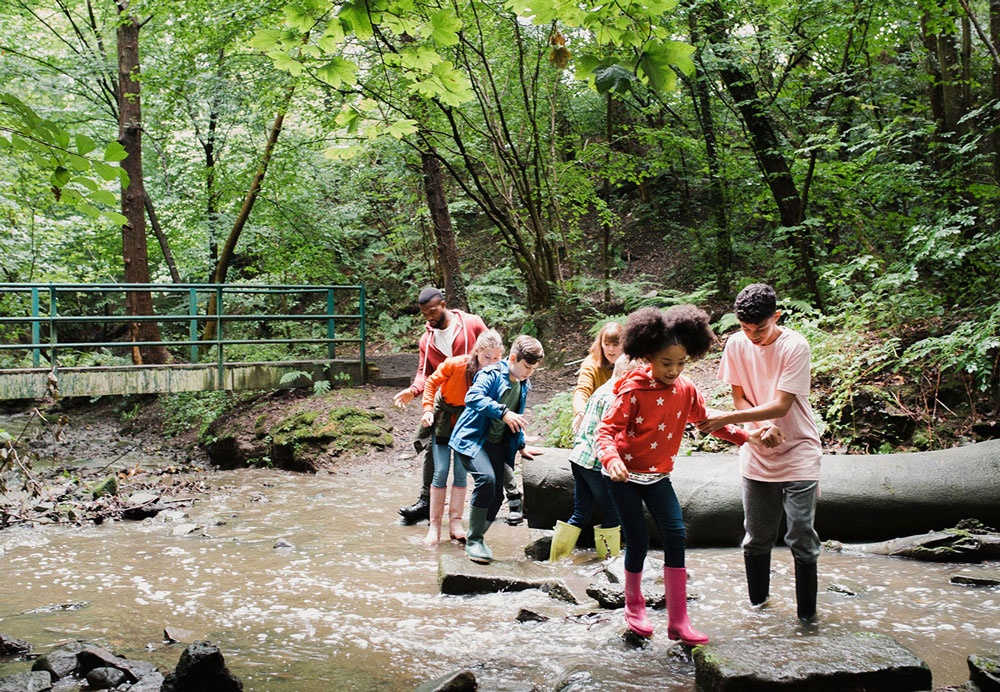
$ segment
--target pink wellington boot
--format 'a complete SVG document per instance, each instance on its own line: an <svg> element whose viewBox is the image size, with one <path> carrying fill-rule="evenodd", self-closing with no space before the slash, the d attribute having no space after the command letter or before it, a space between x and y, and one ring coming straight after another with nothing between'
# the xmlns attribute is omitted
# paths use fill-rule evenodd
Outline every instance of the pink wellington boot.
<svg viewBox="0 0 1000 692"><path fill-rule="evenodd" d="M458 487L452 486L449 503L449 530L450 538L459 542L464 543L466 539L466 532L462 523L462 519L465 505L466 491L466 487Z"/></svg>
<svg viewBox="0 0 1000 692"><path fill-rule="evenodd" d="M438 488L431 486L430 492L429 527L428 532L423 542L425 546L430 547L436 546L439 542L445 503L446 488Z"/></svg>
<svg viewBox="0 0 1000 692"><path fill-rule="evenodd" d="M668 614L668 638L672 640L679 640L687 646L695 646L709 643L709 638L691 627L687 611L687 574L685 568L676 568L664 567L664 580L666 603Z"/></svg>
<svg viewBox="0 0 1000 692"><path fill-rule="evenodd" d="M646 613L645 597L641 589L642 572L632 572L625 570L625 617L626 623L630 630L640 637L648 638L653 635L653 629Z"/></svg>

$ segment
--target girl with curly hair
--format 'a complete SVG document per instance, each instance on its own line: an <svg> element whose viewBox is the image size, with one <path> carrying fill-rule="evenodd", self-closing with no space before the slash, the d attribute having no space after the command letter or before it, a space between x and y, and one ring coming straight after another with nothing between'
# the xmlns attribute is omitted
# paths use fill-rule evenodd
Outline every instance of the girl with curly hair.
<svg viewBox="0 0 1000 692"><path fill-rule="evenodd" d="M668 637L690 646L708 643L708 637L691 627L687 611L685 552L685 531L681 508L669 477L687 422L699 423L709 416L702 396L693 383L681 374L689 360L701 358L708 352L715 339L706 313L692 305L681 305L664 311L654 308L644 308L628 316L623 334L623 352L630 357L644 359L648 364L624 376L615 387L615 397L598 430L599 455L625 539L625 621L630 630L641 637L652 637L653 629L647 615L641 585L643 566L650 543L642 505L647 507L662 536L664 548L664 584L668 617ZM751 434L731 424L711 434L741 446L748 441L760 444L761 429Z"/></svg>

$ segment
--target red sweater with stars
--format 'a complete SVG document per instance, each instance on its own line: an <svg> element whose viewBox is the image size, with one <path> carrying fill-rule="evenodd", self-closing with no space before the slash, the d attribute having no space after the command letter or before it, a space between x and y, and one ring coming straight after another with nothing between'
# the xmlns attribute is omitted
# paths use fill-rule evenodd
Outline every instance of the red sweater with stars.
<svg viewBox="0 0 1000 692"><path fill-rule="evenodd" d="M671 473L687 422L697 423L707 418L707 410L702 396L693 383L681 374L672 385L665 385L653 379L649 365L631 371L615 385L615 397L598 426L597 443L599 457L605 469L613 459L621 459L629 471L641 473ZM740 446L748 441L749 434L740 427L729 425L711 434Z"/></svg>

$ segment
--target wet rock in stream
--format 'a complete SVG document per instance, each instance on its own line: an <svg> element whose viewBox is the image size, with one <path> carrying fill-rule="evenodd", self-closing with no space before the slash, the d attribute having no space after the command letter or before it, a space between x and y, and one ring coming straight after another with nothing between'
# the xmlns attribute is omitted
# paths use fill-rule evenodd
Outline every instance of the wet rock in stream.
<svg viewBox="0 0 1000 692"><path fill-rule="evenodd" d="M908 649L887 635L861 632L836 636L821 635L794 639L753 639L704 645L694 649L697 688L702 692L774 692L783 690L817 692L906 692L932 689L932 676L928 665Z"/></svg>
<svg viewBox="0 0 1000 692"><path fill-rule="evenodd" d="M521 591L529 589L540 589L552 598L575 604L580 603L564 581L553 574L546 566L523 562L496 560L488 565L482 565L472 562L464 556L441 555L439 559L438 579L441 593L455 595L461 595Z"/></svg>
<svg viewBox="0 0 1000 692"><path fill-rule="evenodd" d="M107 649L82 640L74 640L57 647L37 658L29 671L21 672L0 678L0 692L46 692L56 686L62 690L86 689L90 690L111 689L121 692L238 692L243 691L243 683L227 669L221 650L210 642L196 641L184 650L174 671L165 676L150 662L124 658ZM5 635L0 635L0 639L12 640Z"/></svg>

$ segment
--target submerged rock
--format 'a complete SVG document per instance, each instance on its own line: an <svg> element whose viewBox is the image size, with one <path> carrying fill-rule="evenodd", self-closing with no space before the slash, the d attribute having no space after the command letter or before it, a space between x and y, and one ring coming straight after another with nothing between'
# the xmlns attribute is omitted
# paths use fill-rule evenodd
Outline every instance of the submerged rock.
<svg viewBox="0 0 1000 692"><path fill-rule="evenodd" d="M31 653L32 649L31 644L6 634L0 634L0 657L21 657L26 656Z"/></svg>
<svg viewBox="0 0 1000 692"><path fill-rule="evenodd" d="M620 556L608 561L586 590L587 595L597 601L601 608L610 609L619 609L624 607L624 558ZM663 582L663 561L647 556L644 566L641 586L647 607L658 609L665 609L665 594Z"/></svg>
<svg viewBox="0 0 1000 692"><path fill-rule="evenodd" d="M418 687L415 692L474 692L479 689L477 680L473 672L468 670L464 670L451 673L423 684Z"/></svg>
<svg viewBox="0 0 1000 692"><path fill-rule="evenodd" d="M1000 570L974 570L968 569L951 576L950 583L959 585L984 587L1000 586Z"/></svg>
<svg viewBox="0 0 1000 692"><path fill-rule="evenodd" d="M1000 692L1000 651L993 651L974 655L968 657L968 664L970 672L970 681L974 684L983 692Z"/></svg>
<svg viewBox="0 0 1000 692"><path fill-rule="evenodd" d="M520 591L538 588L553 598L575 604L579 601L562 580L554 576L551 569L533 562L520 562L497 560L486 566L474 563L463 556L442 555L439 560L438 578L441 594L461 595Z"/></svg>
<svg viewBox="0 0 1000 692"><path fill-rule="evenodd" d="M244 683L230 672L218 647L209 642L199 641L191 644L182 653L175 671L166 676L161 688L163 692L234 692L242 692Z"/></svg>
<svg viewBox="0 0 1000 692"><path fill-rule="evenodd" d="M792 639L753 639L701 646L694 649L697 686L700 692L773 692L782 690L808 692L908 692L932 689L932 676L929 667L908 649L886 635L862 632L835 636L817 636Z"/></svg>

